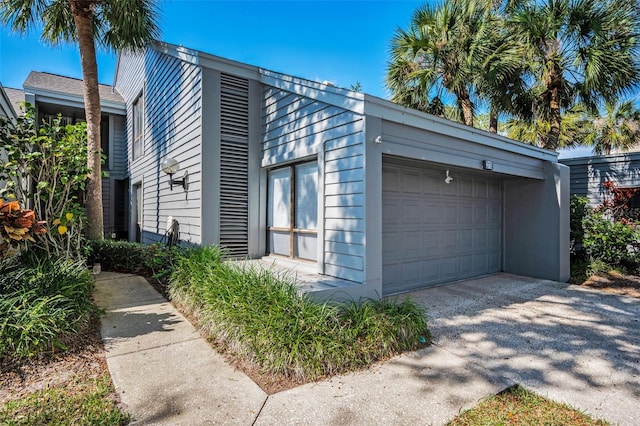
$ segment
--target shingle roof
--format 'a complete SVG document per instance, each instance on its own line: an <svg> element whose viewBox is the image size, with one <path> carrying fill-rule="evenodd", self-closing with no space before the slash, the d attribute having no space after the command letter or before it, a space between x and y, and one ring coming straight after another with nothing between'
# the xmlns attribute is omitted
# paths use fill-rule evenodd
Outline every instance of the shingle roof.
<svg viewBox="0 0 640 426"><path fill-rule="evenodd" d="M43 72L32 71L24 82L23 87L28 88L40 89L55 92L83 97L83 84L82 80L64 76ZM99 84L99 91L101 100L104 100L124 103L124 99L110 85Z"/></svg>
<svg viewBox="0 0 640 426"><path fill-rule="evenodd" d="M21 104L25 101L25 95L23 90L19 89L4 87L4 90L14 110L18 116L23 115L20 108Z"/></svg>

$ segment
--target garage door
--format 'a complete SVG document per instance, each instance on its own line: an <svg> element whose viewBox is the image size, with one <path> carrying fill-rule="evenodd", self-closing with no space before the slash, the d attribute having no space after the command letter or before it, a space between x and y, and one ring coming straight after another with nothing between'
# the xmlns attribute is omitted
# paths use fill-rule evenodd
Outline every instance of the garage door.
<svg viewBox="0 0 640 426"><path fill-rule="evenodd" d="M446 168L430 165L420 166L395 163L386 159L383 168L383 295L391 294L501 271L502 247L502 193L500 180L491 179L490 175L466 172L462 169L450 169L451 183L445 183Z"/></svg>

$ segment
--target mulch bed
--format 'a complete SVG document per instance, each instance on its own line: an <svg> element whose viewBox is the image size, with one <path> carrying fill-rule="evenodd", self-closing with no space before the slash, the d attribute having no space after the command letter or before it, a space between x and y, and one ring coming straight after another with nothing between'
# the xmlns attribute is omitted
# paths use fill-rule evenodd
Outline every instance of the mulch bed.
<svg viewBox="0 0 640 426"><path fill-rule="evenodd" d="M640 299L640 276L625 275L615 272L610 272L608 273L595 275L589 278L583 283L580 285L587 287L611 293L623 295Z"/></svg>

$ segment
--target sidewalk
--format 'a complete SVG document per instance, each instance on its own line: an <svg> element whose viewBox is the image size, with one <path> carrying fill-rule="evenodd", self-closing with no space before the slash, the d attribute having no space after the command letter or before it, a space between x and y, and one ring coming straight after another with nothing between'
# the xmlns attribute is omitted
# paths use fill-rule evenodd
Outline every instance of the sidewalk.
<svg viewBox="0 0 640 426"><path fill-rule="evenodd" d="M107 352L107 360L116 389L137 424L193 425L198 424L283 425L442 425L483 398L516 383L536 392L622 426L640 424L640 300L609 295L564 284L502 274L412 293L414 297L428 308L429 325L436 339L435 344L422 350L403 355L364 371L304 385L268 396L245 375L226 363L184 318L141 277L103 272L96 280L96 302L108 312L102 319L101 329Z"/></svg>
<svg viewBox="0 0 640 426"><path fill-rule="evenodd" d="M97 305L106 309L106 315L101 318L101 334L105 343L107 362L116 390L137 425L252 424L265 401L267 396L258 386L245 375L228 365L220 355L216 353L185 318L140 276L111 273L102 273L97 277L94 295Z"/></svg>

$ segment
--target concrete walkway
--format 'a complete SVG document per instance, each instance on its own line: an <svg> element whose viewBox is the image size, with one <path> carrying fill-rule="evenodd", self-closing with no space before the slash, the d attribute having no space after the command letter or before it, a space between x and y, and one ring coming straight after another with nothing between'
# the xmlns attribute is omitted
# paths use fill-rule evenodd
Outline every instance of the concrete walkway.
<svg viewBox="0 0 640 426"><path fill-rule="evenodd" d="M423 350L401 356L365 371L309 384L268 396L244 374L235 370L202 339L192 326L143 279L132 275L104 273L97 276L96 302L107 310L101 328L107 351L107 361L117 390L137 424L198 424L283 425L406 424L441 425L487 396L516 383L556 400L569 403L595 416L622 425L640 425L640 300L605 294L559 283L517 277L505 274L414 292L413 296L426 306L435 344Z"/></svg>

